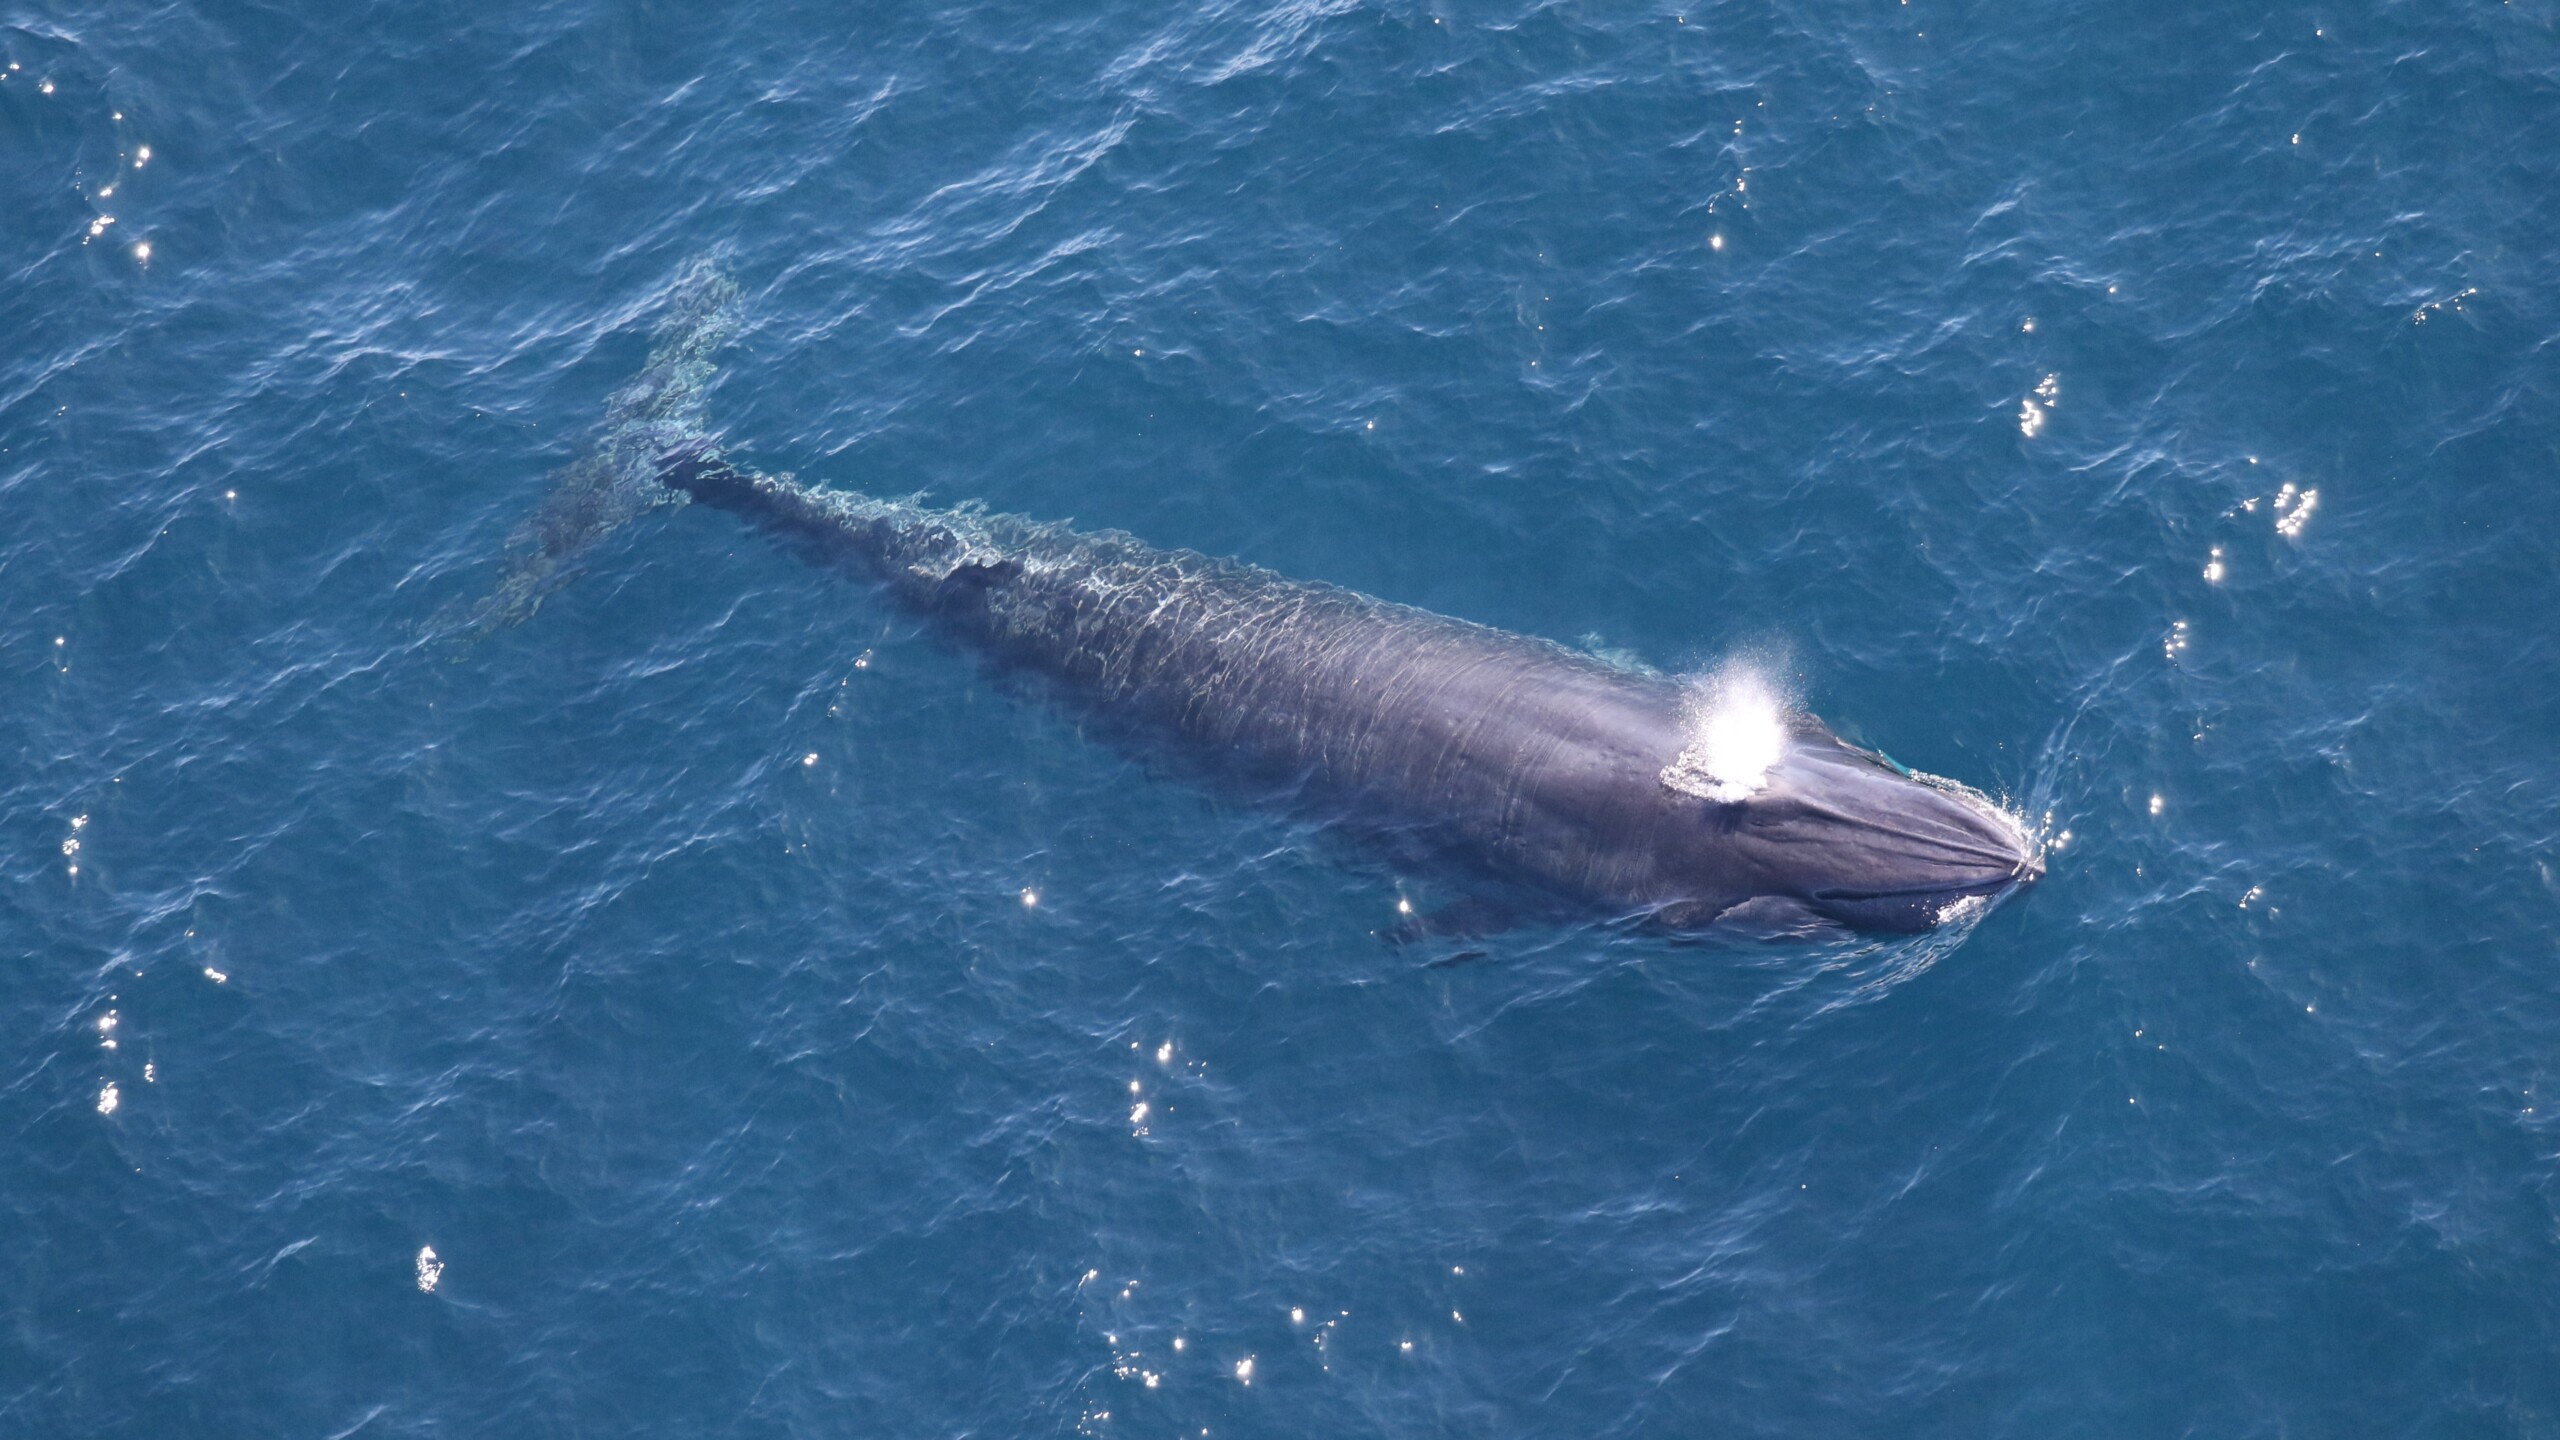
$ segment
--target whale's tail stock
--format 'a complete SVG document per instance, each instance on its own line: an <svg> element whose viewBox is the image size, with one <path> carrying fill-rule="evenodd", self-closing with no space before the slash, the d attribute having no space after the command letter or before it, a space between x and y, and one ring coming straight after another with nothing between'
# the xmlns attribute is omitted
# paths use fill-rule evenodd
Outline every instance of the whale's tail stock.
<svg viewBox="0 0 2560 1440"><path fill-rule="evenodd" d="M686 500L684 489L668 484L669 476L721 465L718 443L703 423L703 397L715 372L711 357L736 329L738 289L711 260L691 264L671 287L647 362L638 376L611 396L595 440L585 452L556 472L538 509L509 538L499 584L470 611L463 628L475 636L510 627L531 618L544 600L576 578L582 556L598 541L650 509Z"/></svg>

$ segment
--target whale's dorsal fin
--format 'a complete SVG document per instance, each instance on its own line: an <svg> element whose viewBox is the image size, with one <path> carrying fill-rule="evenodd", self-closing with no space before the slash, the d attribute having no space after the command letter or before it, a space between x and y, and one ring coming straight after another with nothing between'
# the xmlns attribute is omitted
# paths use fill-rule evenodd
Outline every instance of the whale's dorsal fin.
<svg viewBox="0 0 2560 1440"><path fill-rule="evenodd" d="M1022 561L1011 557L990 556L969 558L954 566L940 580L945 593L981 593L987 589L1010 580L1023 573Z"/></svg>

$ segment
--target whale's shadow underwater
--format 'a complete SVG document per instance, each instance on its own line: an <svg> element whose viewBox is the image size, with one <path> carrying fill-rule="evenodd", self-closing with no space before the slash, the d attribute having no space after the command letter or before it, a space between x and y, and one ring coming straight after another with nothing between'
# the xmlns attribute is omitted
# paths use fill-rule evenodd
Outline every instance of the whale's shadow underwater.
<svg viewBox="0 0 2560 1440"><path fill-rule="evenodd" d="M1321 806L1356 831L1424 851L1497 882L1486 897L1412 927L1467 933L1520 917L1618 916L1673 931L1789 935L1824 929L1918 934L1969 918L2042 875L2042 849L2025 825L1980 793L1846 743L1813 716L1755 701L1741 719L1702 713L1694 688L1564 647L1188 551L1155 549L1128 535L809 486L737 465L702 428L701 399L714 353L733 329L734 286L705 266L679 284L645 371L613 398L596 447L565 470L514 542L505 578L476 616L484 632L528 618L597 538L656 505L690 500L736 514L812 563L869 577L949 640L1044 681L1122 737L1177 745L1193 767L1251 777L1264 795Z"/></svg>

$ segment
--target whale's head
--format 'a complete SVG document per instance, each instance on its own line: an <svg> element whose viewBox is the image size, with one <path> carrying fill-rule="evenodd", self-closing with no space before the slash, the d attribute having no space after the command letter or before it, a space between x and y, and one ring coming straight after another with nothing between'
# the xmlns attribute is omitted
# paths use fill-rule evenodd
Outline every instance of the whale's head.
<svg viewBox="0 0 2560 1440"><path fill-rule="evenodd" d="M1767 787L1740 805L1746 848L1766 871L1815 912L1857 930L1923 932L1975 913L2011 889L2032 884L2043 875L2043 848L2020 821L1983 795L1960 784L1912 772L1875 753L1856 749L1825 733L1792 736L1787 755L1769 774Z"/></svg>
<svg viewBox="0 0 2560 1440"><path fill-rule="evenodd" d="M2044 848L2024 824L1985 796L1957 783L1911 771L1880 754L1848 745L1816 720L1799 716L1780 722L1774 736L1759 740L1751 772L1740 782L1681 768L1698 757L1688 752L1663 773L1663 784L1698 803L1688 819L1710 842L1726 884L1855 930L1918 933L1975 915L2000 896L2042 878Z"/></svg>

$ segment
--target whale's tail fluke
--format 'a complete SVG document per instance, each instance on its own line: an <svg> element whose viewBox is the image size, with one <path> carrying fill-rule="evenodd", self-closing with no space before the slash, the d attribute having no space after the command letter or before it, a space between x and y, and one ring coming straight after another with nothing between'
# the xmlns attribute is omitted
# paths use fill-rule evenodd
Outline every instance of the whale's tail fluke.
<svg viewBox="0 0 2560 1440"><path fill-rule="evenodd" d="M703 421L703 396L715 372L711 357L736 329L738 287L708 260L695 262L674 284L647 363L638 376L613 395L592 448L556 473L539 509L511 535L499 584L470 614L465 629L480 635L529 620L544 600L576 577L579 559L593 544L651 508L686 500L685 492L663 482L670 466L718 464L718 447Z"/></svg>

